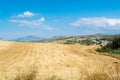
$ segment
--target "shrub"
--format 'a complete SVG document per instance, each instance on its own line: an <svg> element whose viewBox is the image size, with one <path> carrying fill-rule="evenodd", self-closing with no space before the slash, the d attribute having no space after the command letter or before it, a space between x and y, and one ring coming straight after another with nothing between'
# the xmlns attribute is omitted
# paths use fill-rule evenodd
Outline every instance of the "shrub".
<svg viewBox="0 0 120 80"><path fill-rule="evenodd" d="M111 51L111 49L105 46L104 47L97 49L97 51L102 52L106 52Z"/></svg>
<svg viewBox="0 0 120 80"><path fill-rule="evenodd" d="M16 76L15 80L35 80L36 76L36 74L37 72L33 70L31 73L19 75Z"/></svg>
<svg viewBox="0 0 120 80"><path fill-rule="evenodd" d="M120 36L117 36L113 38L112 41L111 48L114 49L119 49L120 47Z"/></svg>
<svg viewBox="0 0 120 80"><path fill-rule="evenodd" d="M107 45L102 47L102 48L97 49L97 51L102 52L106 52L114 54L120 54L120 36L116 36L112 38L114 39L111 40L112 43L111 44L107 44Z"/></svg>
<svg viewBox="0 0 120 80"><path fill-rule="evenodd" d="M69 40L68 40L63 44L75 44L75 41Z"/></svg>
<svg viewBox="0 0 120 80"><path fill-rule="evenodd" d="M90 40L83 40L83 41L79 43L89 45L95 44Z"/></svg>

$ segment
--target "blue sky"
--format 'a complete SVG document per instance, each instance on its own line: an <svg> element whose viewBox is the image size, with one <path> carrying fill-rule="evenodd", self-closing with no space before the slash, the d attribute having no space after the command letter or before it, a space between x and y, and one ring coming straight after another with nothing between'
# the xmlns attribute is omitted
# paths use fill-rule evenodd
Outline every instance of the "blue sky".
<svg viewBox="0 0 120 80"><path fill-rule="evenodd" d="M74 35L85 35L102 33L105 34L120 34L120 0L0 0L0 37L2 37L6 39L13 39L24 36L33 35L39 36L42 37L49 37L63 35L69 36Z"/></svg>

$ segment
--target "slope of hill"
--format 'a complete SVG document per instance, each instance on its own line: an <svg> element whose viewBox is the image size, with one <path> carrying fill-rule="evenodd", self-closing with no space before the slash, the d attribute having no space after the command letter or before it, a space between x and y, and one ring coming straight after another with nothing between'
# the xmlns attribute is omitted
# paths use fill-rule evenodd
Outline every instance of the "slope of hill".
<svg viewBox="0 0 120 80"><path fill-rule="evenodd" d="M34 41L43 40L43 38L37 36L31 35L32 36L28 36L16 39L15 41L26 41L24 42L30 41Z"/></svg>
<svg viewBox="0 0 120 80"><path fill-rule="evenodd" d="M100 46L93 46L79 45L75 44L73 45L69 45L53 43L42 43L22 42L8 42L0 41L0 80L120 80L120 60L115 58L109 57L110 56L99 55L95 50L95 49Z"/></svg>
<svg viewBox="0 0 120 80"><path fill-rule="evenodd" d="M113 35L101 34L93 34L95 35L90 35L76 36L55 36L49 39L44 39L36 42L52 42L62 40L71 40L73 41L82 40L80 41L85 40L89 40L102 39L106 39L104 40L110 39L114 36L115 36L117 35Z"/></svg>

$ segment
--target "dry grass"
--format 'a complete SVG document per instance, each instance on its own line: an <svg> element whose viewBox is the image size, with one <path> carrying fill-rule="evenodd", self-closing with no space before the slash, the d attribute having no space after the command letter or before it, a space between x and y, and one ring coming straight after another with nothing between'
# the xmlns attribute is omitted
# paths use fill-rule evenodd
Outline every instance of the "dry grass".
<svg viewBox="0 0 120 80"><path fill-rule="evenodd" d="M8 42L0 41L0 80L120 80L120 60L109 56L99 55L99 53L95 52L95 49L99 46L91 46L79 45L75 44L73 45L69 45L53 43L35 43L25 42L27 43L21 42Z"/></svg>

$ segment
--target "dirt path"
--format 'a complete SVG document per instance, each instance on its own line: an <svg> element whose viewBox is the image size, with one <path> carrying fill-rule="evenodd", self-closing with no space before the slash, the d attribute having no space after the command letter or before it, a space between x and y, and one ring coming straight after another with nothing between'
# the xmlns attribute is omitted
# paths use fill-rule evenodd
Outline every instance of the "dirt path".
<svg viewBox="0 0 120 80"><path fill-rule="evenodd" d="M25 42L27 43L21 42L8 42L0 41L0 80L13 80L17 78L18 77L23 76L23 77L31 75L35 75L35 80L52 80L50 79L55 78L56 80L60 79L67 80L75 80L84 79L84 78L86 74L91 76L94 74L101 74L103 73L111 75L111 77L117 76L120 75L120 60L108 56L100 55L93 50L95 50L97 46L93 46L77 45L78 44L72 45L68 45L53 43L35 43Z"/></svg>

